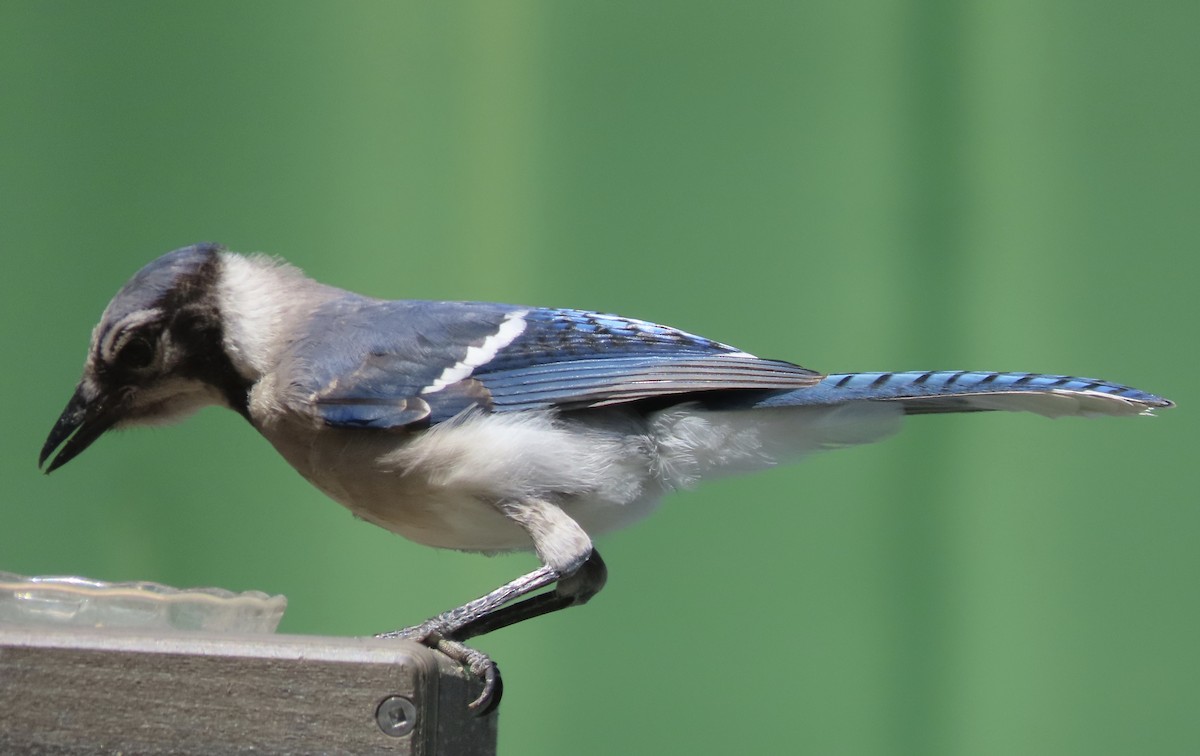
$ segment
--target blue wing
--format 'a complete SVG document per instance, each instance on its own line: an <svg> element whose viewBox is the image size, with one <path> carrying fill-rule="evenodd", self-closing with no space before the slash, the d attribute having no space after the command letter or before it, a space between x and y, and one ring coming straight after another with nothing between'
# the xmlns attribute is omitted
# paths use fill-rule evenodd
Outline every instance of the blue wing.
<svg viewBox="0 0 1200 756"><path fill-rule="evenodd" d="M594 407L659 397L735 389L764 389L797 388L816 384L822 376L790 363L760 359L730 346L669 327L638 320L578 310L540 309L525 312L523 332L485 364L476 369L474 377L489 390L494 411L508 411L555 407L568 408Z"/></svg>
<svg viewBox="0 0 1200 756"><path fill-rule="evenodd" d="M663 397L679 397L716 391L796 389L817 384L822 376L790 363L760 359L724 344L649 322L577 310L527 308L489 303L382 301L362 299L336 303L313 314L311 332L294 342L293 360L308 366L301 390L323 421L332 426L386 428L443 422L471 406L497 412L555 408L578 409Z"/></svg>

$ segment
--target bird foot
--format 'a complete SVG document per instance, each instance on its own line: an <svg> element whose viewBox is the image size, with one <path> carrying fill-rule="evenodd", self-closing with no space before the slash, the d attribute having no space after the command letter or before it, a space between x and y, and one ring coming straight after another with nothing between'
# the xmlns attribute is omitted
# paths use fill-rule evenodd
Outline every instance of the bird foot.
<svg viewBox="0 0 1200 756"><path fill-rule="evenodd" d="M503 683L498 667L489 656L460 642L446 638L443 630L437 622L428 621L422 624L376 635L377 638L412 640L442 653L461 664L471 675L479 679L483 685L483 691L468 706L478 717L488 714L498 706L503 692Z"/></svg>

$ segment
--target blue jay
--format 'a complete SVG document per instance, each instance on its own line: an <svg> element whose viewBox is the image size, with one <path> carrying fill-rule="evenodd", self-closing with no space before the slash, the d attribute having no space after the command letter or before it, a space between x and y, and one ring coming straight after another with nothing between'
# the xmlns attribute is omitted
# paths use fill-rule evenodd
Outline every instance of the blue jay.
<svg viewBox="0 0 1200 756"><path fill-rule="evenodd" d="M428 546L486 553L533 549L542 566L482 597L388 636L415 639L450 654L484 682L474 707L486 710L498 700L498 675L491 660L462 641L519 621L585 602L602 589L607 573L592 538L646 516L664 494L719 475L760 469L819 450L874 441L894 431L903 415L1019 409L1049 416L1147 414L1172 402L1136 389L1097 380L1027 373L928 371L823 374L650 322L586 311L465 302L378 300L317 283L289 265L267 257L237 255L210 243L172 251L144 267L115 295L93 332L82 378L42 449L39 462L49 473L74 458L110 428L167 421L207 405L225 405L245 417L303 477L361 518Z"/></svg>

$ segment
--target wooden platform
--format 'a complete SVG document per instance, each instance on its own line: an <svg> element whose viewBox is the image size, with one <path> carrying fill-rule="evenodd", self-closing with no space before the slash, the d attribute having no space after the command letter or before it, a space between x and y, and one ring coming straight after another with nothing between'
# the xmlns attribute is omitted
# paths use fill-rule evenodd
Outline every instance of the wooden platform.
<svg viewBox="0 0 1200 756"><path fill-rule="evenodd" d="M458 664L419 644L371 639L273 635L237 636L190 634L150 635L113 630L63 630L0 625L0 753L7 754L222 754L226 753L484 755L496 753L497 715L475 716L466 706L478 694L480 683L466 676Z"/></svg>

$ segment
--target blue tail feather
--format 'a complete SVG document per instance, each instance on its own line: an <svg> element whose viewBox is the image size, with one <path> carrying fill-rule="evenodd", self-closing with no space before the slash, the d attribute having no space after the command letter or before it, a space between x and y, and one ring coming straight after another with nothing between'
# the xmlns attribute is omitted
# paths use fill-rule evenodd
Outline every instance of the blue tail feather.
<svg viewBox="0 0 1200 756"><path fill-rule="evenodd" d="M1004 410L1026 410L1048 415L1101 414L1149 414L1152 410L1174 406L1169 400L1131 387L1100 380L1068 376L1011 372L949 371L908 371L904 372L833 373L813 387L777 392L754 403L755 407L825 406L857 401L899 401L907 414Z"/></svg>

